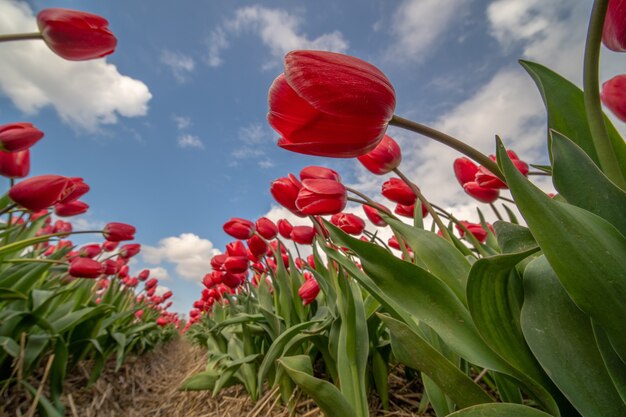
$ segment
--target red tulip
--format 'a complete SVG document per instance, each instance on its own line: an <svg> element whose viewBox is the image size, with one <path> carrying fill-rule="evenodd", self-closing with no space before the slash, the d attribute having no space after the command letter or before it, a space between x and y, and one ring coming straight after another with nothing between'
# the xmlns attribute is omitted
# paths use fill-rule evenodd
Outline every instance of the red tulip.
<svg viewBox="0 0 626 417"><path fill-rule="evenodd" d="M35 128L33 124L19 122L21 123L15 123L0 125L0 151L11 152L16 152L28 149L32 146L44 136L44 133Z"/></svg>
<svg viewBox="0 0 626 417"><path fill-rule="evenodd" d="M313 254L307 256L307 262L309 266L313 269L315 269L315 258Z"/></svg>
<svg viewBox="0 0 626 417"><path fill-rule="evenodd" d="M280 219L277 224L278 228L278 230L281 236L286 239L290 239L291 238L291 234L293 227L289 221L285 219Z"/></svg>
<svg viewBox="0 0 626 417"><path fill-rule="evenodd" d="M415 194L409 186L405 182L398 178L391 178L383 184L382 189L382 195L388 199L396 203L405 205L409 205L414 204L417 198Z"/></svg>
<svg viewBox="0 0 626 417"><path fill-rule="evenodd" d="M120 247L119 253L121 257L128 259L138 254L141 250L141 246L142 245L134 243L136 244L127 244Z"/></svg>
<svg viewBox="0 0 626 417"><path fill-rule="evenodd" d="M247 240L248 248L253 255L257 258L264 256L267 252L268 246L264 239L256 235L251 238Z"/></svg>
<svg viewBox="0 0 626 417"><path fill-rule="evenodd" d="M107 224L104 228L102 232L104 236L107 241L116 242L134 239L134 235L136 231L135 227L131 225L122 223L117 223L113 222Z"/></svg>
<svg viewBox="0 0 626 417"><path fill-rule="evenodd" d="M68 217L77 215L85 213L89 209L89 205L81 201L73 201L69 203L59 203L54 206L54 210L56 215L62 217Z"/></svg>
<svg viewBox="0 0 626 417"><path fill-rule="evenodd" d="M97 15L80 11L57 8L43 9L37 16L37 23L43 39L50 49L64 59L75 61L88 60L103 57L113 53L118 41L109 29L107 20Z"/></svg>
<svg viewBox="0 0 626 417"><path fill-rule="evenodd" d="M144 281L149 278L150 272L148 269L143 269L137 276L140 281Z"/></svg>
<svg viewBox="0 0 626 417"><path fill-rule="evenodd" d="M158 319L157 317L156 323L158 326L163 327L167 325L168 324L168 320L166 317L162 316L161 315Z"/></svg>
<svg viewBox="0 0 626 417"><path fill-rule="evenodd" d="M22 181L13 186L9 191L9 196L14 202L27 209L33 211L38 211L49 207L66 198L72 190L72 180L66 177L57 175L42 175L29 178Z"/></svg>
<svg viewBox="0 0 626 417"><path fill-rule="evenodd" d="M145 282L144 287L147 291L148 290L155 288L158 284L158 280L155 278L151 278Z"/></svg>
<svg viewBox="0 0 626 417"><path fill-rule="evenodd" d="M290 151L312 155L335 157L355 157L371 151L382 138L395 109L395 91L386 76L374 66L357 58L330 52L301 50L288 53L285 58L285 72L275 79L269 91L269 107L268 120L271 126L281 134L278 145Z"/></svg>
<svg viewBox="0 0 626 417"><path fill-rule="evenodd" d="M316 233L314 228L310 226L294 226L291 233L291 238L295 243L308 245L312 244L315 237Z"/></svg>
<svg viewBox="0 0 626 417"><path fill-rule="evenodd" d="M626 74L614 77L602 84L601 99L603 104L607 107L622 121L626 122ZM626 9L626 2L624 2L624 6ZM624 26L626 27L626 22L624 22Z"/></svg>
<svg viewBox="0 0 626 417"><path fill-rule="evenodd" d="M464 183L463 187L464 191L475 199L484 203L491 203L495 202L498 198L500 193L498 189L494 188L490 188L482 187L475 181Z"/></svg>
<svg viewBox="0 0 626 417"><path fill-rule="evenodd" d="M118 247L119 243L120 242L106 241L102 243L102 247L104 251L109 252L113 251L114 250Z"/></svg>
<svg viewBox="0 0 626 417"><path fill-rule="evenodd" d="M602 40L605 46L610 49L617 52L626 52L626 0L609 0L605 21L603 29Z"/></svg>
<svg viewBox="0 0 626 417"><path fill-rule="evenodd" d="M223 230L229 235L237 239L248 239L254 234L255 230L254 224L250 221L245 219L239 218L232 218L223 225Z"/></svg>
<svg viewBox="0 0 626 417"><path fill-rule="evenodd" d="M137 320L141 320L144 314L144 310L142 309L135 311L134 315Z"/></svg>
<svg viewBox="0 0 626 417"><path fill-rule="evenodd" d="M277 226L274 222L269 219L265 217L262 217L257 220L255 224L257 232L264 238L268 240L274 239L278 232Z"/></svg>
<svg viewBox="0 0 626 417"><path fill-rule="evenodd" d="M84 182L82 178L74 177L69 178L69 183L67 193L60 201L62 203L68 203L76 200L85 194L90 190L90 187Z"/></svg>
<svg viewBox="0 0 626 417"><path fill-rule="evenodd" d="M101 254L102 250L100 245L98 244L89 244L81 247L79 251L79 256L90 258L93 258Z"/></svg>
<svg viewBox="0 0 626 417"><path fill-rule="evenodd" d="M397 204L394 213L398 214L398 215L410 218L414 218L415 207L415 203L411 205L407 205ZM421 206L422 217L426 217L428 214L428 212L423 203Z"/></svg>
<svg viewBox="0 0 626 417"><path fill-rule="evenodd" d="M300 175L300 180L303 181L307 179L324 179L333 180L337 182L341 182L341 178L339 174L335 171L329 168L318 166L307 166L301 170Z"/></svg>
<svg viewBox="0 0 626 417"><path fill-rule="evenodd" d="M234 256L228 256L224 263L224 267L227 273L234 274L238 274L247 271L249 263L248 257Z"/></svg>
<svg viewBox="0 0 626 417"><path fill-rule="evenodd" d="M360 235L363 231L365 227L365 222L359 217L353 214L347 213L339 213L333 215L330 220L332 224L336 226L346 233L353 235Z"/></svg>
<svg viewBox="0 0 626 417"><path fill-rule="evenodd" d="M401 250L401 246L396 236L395 235L388 239L388 246L397 250ZM407 251L411 252L411 248L409 246L406 242L403 242L407 250Z"/></svg>
<svg viewBox="0 0 626 417"><path fill-rule="evenodd" d="M104 271L102 272L106 275L115 275L119 269L119 265L114 261L110 259L103 261Z"/></svg>
<svg viewBox="0 0 626 417"><path fill-rule="evenodd" d="M222 271L224 270L223 266L225 261L228 256L227 254L219 254L212 257L210 262L211 266L214 271Z"/></svg>
<svg viewBox="0 0 626 417"><path fill-rule="evenodd" d="M301 217L305 215L300 211L296 205L296 199L300 190L302 185L294 175L289 174L288 177L284 177L274 180L271 184L270 191L275 200L294 214Z"/></svg>
<svg viewBox="0 0 626 417"><path fill-rule="evenodd" d="M247 257L248 253L247 249L243 243L244 242L237 240L239 241L234 241L227 244L226 247L226 251L228 255L229 256L236 256Z"/></svg>
<svg viewBox="0 0 626 417"><path fill-rule="evenodd" d="M162 297L163 297L163 300L167 300L173 296L173 292L168 290L168 291L165 292Z"/></svg>
<svg viewBox="0 0 626 417"><path fill-rule="evenodd" d="M486 168L482 166L480 166L475 176L475 180L481 187L497 189L505 189L509 187L498 177ZM528 164L520 160L515 152L508 149L507 154L517 169L525 176L528 174L529 170ZM490 158L495 161L496 159L494 155L490 155Z"/></svg>
<svg viewBox="0 0 626 417"><path fill-rule="evenodd" d="M457 158L454 162L453 167L455 175L460 185L462 186L469 182L475 181L475 176L478 171L478 166L466 157Z"/></svg>
<svg viewBox="0 0 626 417"><path fill-rule="evenodd" d="M342 211L345 207L347 202L346 189L344 185L334 180L320 179L307 179L302 182L302 187L296 200L296 207L303 213L307 215L321 215L334 214Z"/></svg>
<svg viewBox="0 0 626 417"><path fill-rule="evenodd" d="M30 169L30 153L29 149L12 152L6 152L0 151L0 175L9 178L23 178L29 175Z"/></svg>
<svg viewBox="0 0 626 417"><path fill-rule="evenodd" d="M303 305L307 305L314 301L319 293L320 289L319 285L315 279L311 277L310 279L306 279L299 289L298 294L303 301Z"/></svg>
<svg viewBox="0 0 626 417"><path fill-rule="evenodd" d="M389 209L381 205L377 205L381 208L378 210L368 205L363 204L362 207L364 212L366 216L374 225L379 227L383 227L387 225L386 221L380 216L379 211L383 211L390 213Z"/></svg>
<svg viewBox="0 0 626 417"><path fill-rule="evenodd" d="M223 276L223 284L232 289L233 289L237 287L242 284L245 280L245 276L243 274L237 273L232 273L226 272Z"/></svg>
<svg viewBox="0 0 626 417"><path fill-rule="evenodd" d="M89 258L78 257L73 260L70 264L68 272L70 276L80 278L96 278L100 276L104 271L104 267L101 263L96 261Z"/></svg>
<svg viewBox="0 0 626 417"><path fill-rule="evenodd" d="M357 158L360 163L369 171L376 175L382 175L390 172L399 166L402 159L401 150L398 144L394 139L385 134L383 138L373 150Z"/></svg>
<svg viewBox="0 0 626 417"><path fill-rule="evenodd" d="M485 241L488 234L486 230L482 226L481 224L466 222L468 221L460 221L478 241L482 243ZM464 237L465 231L457 223L456 227L461 237Z"/></svg>

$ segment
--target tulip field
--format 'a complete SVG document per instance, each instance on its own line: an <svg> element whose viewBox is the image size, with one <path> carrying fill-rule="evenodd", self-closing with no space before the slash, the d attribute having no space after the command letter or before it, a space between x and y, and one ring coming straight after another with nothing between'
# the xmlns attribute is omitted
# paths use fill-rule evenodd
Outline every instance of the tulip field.
<svg viewBox="0 0 626 417"><path fill-rule="evenodd" d="M211 261L196 299L186 315L170 311L172 291L158 292L158 281L147 270L135 271L132 260L141 250L132 225L111 221L97 231L76 231L66 218L87 212L89 206L80 199L91 189L82 178L49 174L31 176L29 151L45 134L29 122L10 122L0 125L0 173L10 185L0 204L0 415L60 417L85 415L370 417L379 416L496 417L626 417L626 143L603 109L626 122L626 75L618 75L599 86L599 48L626 53L626 0L595 0L590 18L584 54L583 89L538 62L520 61L542 97L547 115L546 137L551 163L537 164L526 159L497 135L489 156L456 137L398 115L393 83L379 68L359 58L328 51L293 50L284 57L284 68L269 88L267 121L280 137L277 146L288 151L320 157L354 158L372 175L389 175L378 195L369 195L345 183L338 169L313 164L273 180L268 189L275 202L307 225L284 219L232 217L223 224L223 232L233 239ZM451 168L468 201L474 202L480 221L471 223L434 201L402 169L402 146L386 132L391 125L459 152ZM37 15L38 33L0 35L0 42L38 40L66 60L91 60L113 53L118 42L102 16L66 9L44 9ZM79 234L91 234L99 243L79 245L71 240ZM548 176L556 192L548 194L533 183Z"/></svg>

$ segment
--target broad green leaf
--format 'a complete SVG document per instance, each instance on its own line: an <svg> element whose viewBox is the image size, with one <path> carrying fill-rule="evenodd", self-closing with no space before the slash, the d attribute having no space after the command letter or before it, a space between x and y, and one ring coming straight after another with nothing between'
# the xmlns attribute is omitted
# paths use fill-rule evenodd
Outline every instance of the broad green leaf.
<svg viewBox="0 0 626 417"><path fill-rule="evenodd" d="M380 317L388 327L391 333L391 343L395 357L401 362L428 375L458 406L462 408L477 404L492 402L492 398L451 362L402 322L386 316L380 315Z"/></svg>
<svg viewBox="0 0 626 417"><path fill-rule="evenodd" d="M537 244L532 234L528 228L520 225L501 221L496 221L493 226L497 237L498 243L503 253L514 253L526 251L537 247Z"/></svg>
<svg viewBox="0 0 626 417"><path fill-rule="evenodd" d="M626 403L626 364L618 357L610 343L604 331L592 321L592 325L597 345L609 375L613 381L615 387L624 402Z"/></svg>
<svg viewBox="0 0 626 417"><path fill-rule="evenodd" d="M551 70L539 64L527 61L519 61L538 86L547 110L548 120L548 128L561 133L573 141L598 165L597 153L594 146L585 111L583 93L577 86ZM623 140L609 119L605 116L604 120L611 141L623 174L626 173L626 146ZM548 149L551 150L550 137L548 137Z"/></svg>
<svg viewBox="0 0 626 417"><path fill-rule="evenodd" d="M208 370L193 375L185 380L181 385L180 389L185 391L206 390L213 390L214 386L220 375L219 371L213 370Z"/></svg>
<svg viewBox="0 0 626 417"><path fill-rule="evenodd" d="M382 406L384 410L388 410L389 406L389 388L388 384L389 370L388 364L378 348L373 347L371 352L372 362L372 378L373 378L376 390L381 401Z"/></svg>
<svg viewBox="0 0 626 417"><path fill-rule="evenodd" d="M584 151L570 140L558 132L551 131L554 170L553 181L555 186L559 193L571 204L596 214L606 220L618 229L626 237L626 193L609 180Z"/></svg>
<svg viewBox="0 0 626 417"><path fill-rule="evenodd" d="M20 351L20 347L16 341L11 338L4 336L0 336L0 347L7 353L13 357L17 357L18 356Z"/></svg>
<svg viewBox="0 0 626 417"><path fill-rule="evenodd" d="M39 398L38 408L40 412L42 417L64 417L64 413L61 412L56 409L44 395L40 395ZM21 383L24 387L26 387L32 396L35 397L37 391L34 387L24 380L22 380Z"/></svg>
<svg viewBox="0 0 626 417"><path fill-rule="evenodd" d="M498 142L498 161L502 168L512 194L532 233L568 294L580 309L587 313L602 326L622 360L626 360L626 269L626 238L612 225L600 217L581 208L565 203L554 201L532 184L517 170L508 157L501 142Z"/></svg>
<svg viewBox="0 0 626 417"><path fill-rule="evenodd" d="M54 360L50 369L50 395L54 404L58 406L60 405L60 397L63 391L63 386L66 376L69 352L66 343L61 339L57 339L54 349Z"/></svg>
<svg viewBox="0 0 626 417"><path fill-rule="evenodd" d="M548 417L551 415L533 408L517 404L499 403L494 404L487 404L479 405L461 410L451 414L447 417Z"/></svg>
<svg viewBox="0 0 626 417"><path fill-rule="evenodd" d="M314 400L316 404L324 413L328 417L346 416L347 417L356 416L355 412L346 399L334 385L326 381L313 377L313 371L310 358L304 355L280 358L278 362L285 370L290 378L307 394Z"/></svg>
<svg viewBox="0 0 626 417"><path fill-rule="evenodd" d="M521 317L521 326L529 346L546 372L577 410L585 417L621 417L626 415L626 406L615 389L612 381L605 368L600 354L597 348L589 317L575 306L564 290L546 258L542 255L528 265L524 273L524 292L525 296Z"/></svg>
<svg viewBox="0 0 626 417"><path fill-rule="evenodd" d="M427 397L434 411L437 416L445 416L455 409L454 404L445 394L445 392L427 375L422 372L421 375L424 388L424 396Z"/></svg>

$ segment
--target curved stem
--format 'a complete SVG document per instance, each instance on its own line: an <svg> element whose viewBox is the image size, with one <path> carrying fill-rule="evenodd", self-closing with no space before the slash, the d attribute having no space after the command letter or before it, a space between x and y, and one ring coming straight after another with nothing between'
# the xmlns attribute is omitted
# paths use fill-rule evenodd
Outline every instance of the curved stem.
<svg viewBox="0 0 626 417"><path fill-rule="evenodd" d="M449 241L452 241L448 230L445 226L441 220L439 216L433 207L423 195L417 186L404 175L398 168L394 168L393 170L412 190L430 214L442 233L444 238Z"/></svg>
<svg viewBox="0 0 626 417"><path fill-rule="evenodd" d="M593 142L601 169L615 184L626 191L626 181L622 173L606 127L601 106L599 83L599 63L602 33L609 0L595 0L593 6L586 39L583 70L584 104Z"/></svg>
<svg viewBox="0 0 626 417"><path fill-rule="evenodd" d="M502 221L503 219L501 215L494 204L493 203L489 203L490 206L497 218Z"/></svg>
<svg viewBox="0 0 626 417"><path fill-rule="evenodd" d="M6 42L11 41L24 40L43 39L42 33L38 32L33 33L12 34L4 35L0 35L0 42Z"/></svg>
<svg viewBox="0 0 626 417"><path fill-rule="evenodd" d="M396 220L399 220L399 218L389 211L387 211L379 204L367 196L349 187L346 187L347 190L361 197L365 201L363 201L349 197L347 199L350 201L358 203L369 206L375 209Z"/></svg>
<svg viewBox="0 0 626 417"><path fill-rule="evenodd" d="M41 263L62 264L67 264L67 262L56 260L47 259L29 258L16 258L14 259L8 259L2 260L3 264L4 262L11 263L35 263L33 262Z"/></svg>
<svg viewBox="0 0 626 417"><path fill-rule="evenodd" d="M499 196L498 199L514 204L515 204L515 201L506 197Z"/></svg>
<svg viewBox="0 0 626 417"><path fill-rule="evenodd" d="M534 175L537 176L552 176L552 174L547 172L539 171L534 172L534 171L532 172L528 172L527 175L530 176Z"/></svg>
<svg viewBox="0 0 626 417"><path fill-rule="evenodd" d="M394 115L389 123L390 125L400 127L428 137L446 145L460 152L482 165L503 181L506 181L497 164L486 155L460 140L425 125Z"/></svg>

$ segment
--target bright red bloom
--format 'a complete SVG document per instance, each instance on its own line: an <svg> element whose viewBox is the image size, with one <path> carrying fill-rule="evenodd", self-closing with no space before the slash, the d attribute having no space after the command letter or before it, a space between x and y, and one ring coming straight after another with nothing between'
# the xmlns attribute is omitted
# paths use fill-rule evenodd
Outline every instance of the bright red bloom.
<svg viewBox="0 0 626 417"><path fill-rule="evenodd" d="M127 244L120 247L119 253L121 257L128 259L138 254L141 250L141 245L139 244L133 243L135 244Z"/></svg>
<svg viewBox="0 0 626 417"><path fill-rule="evenodd" d="M102 232L104 236L107 241L117 242L126 240L130 240L134 239L134 235L136 231L135 227L128 224L112 222L107 224L104 228Z"/></svg>
<svg viewBox="0 0 626 417"><path fill-rule="evenodd" d="M150 272L148 269L143 269L137 276L140 281L144 281L149 278Z"/></svg>
<svg viewBox="0 0 626 417"><path fill-rule="evenodd" d="M244 282L245 278L245 275L238 273L232 273L226 272L223 276L223 284L230 288L234 289Z"/></svg>
<svg viewBox="0 0 626 417"><path fill-rule="evenodd" d="M158 285L158 280L155 278L151 278L145 282L144 287L146 290L147 291L154 288Z"/></svg>
<svg viewBox="0 0 626 417"><path fill-rule="evenodd" d="M100 276L104 271L104 267L101 263L96 261L89 258L78 257L73 260L70 264L68 272L70 276L80 278L96 278Z"/></svg>
<svg viewBox="0 0 626 417"><path fill-rule="evenodd" d="M310 226L294 226L291 233L291 238L295 243L308 245L312 244L315 237L316 233L314 228Z"/></svg>
<svg viewBox="0 0 626 417"><path fill-rule="evenodd" d="M466 222L468 221L460 221L478 241L482 243L486 240L488 233L482 226L481 224ZM465 231L457 223L456 227L461 237L464 237ZM490 225L489 226L491 229Z"/></svg>
<svg viewBox="0 0 626 417"><path fill-rule="evenodd" d="M59 202L64 203L68 203L76 200L88 192L90 189L89 185L86 184L82 178L74 177L69 178L69 183L67 193Z"/></svg>
<svg viewBox="0 0 626 417"><path fill-rule="evenodd" d="M223 265L225 261L228 256L228 254L219 254L212 257L210 262L211 266L214 271L223 271L224 269Z"/></svg>
<svg viewBox="0 0 626 417"><path fill-rule="evenodd" d="M82 246L79 250L79 256L90 258L93 258L101 254L102 250L100 245L98 244L89 244Z"/></svg>
<svg viewBox="0 0 626 417"><path fill-rule="evenodd" d="M296 201L296 205L301 212L307 215L321 215L334 214L340 212L345 208L347 201L346 189L344 185L334 180L320 179L307 179L302 182L302 188L299 193Z"/></svg>
<svg viewBox="0 0 626 417"><path fill-rule="evenodd" d="M51 50L64 59L75 61L88 60L103 57L113 53L117 44L117 40L114 35L109 29L107 20L97 15L80 11L58 8L43 9L37 16L37 24L45 42Z"/></svg>
<svg viewBox="0 0 626 417"><path fill-rule="evenodd" d="M478 171L478 166L469 159L465 157L455 159L453 165L454 173L460 185L462 186L469 182L475 181L475 176Z"/></svg>
<svg viewBox="0 0 626 417"><path fill-rule="evenodd" d="M605 46L610 49L617 52L626 52L626 0L609 0L608 6L603 29L602 40Z"/></svg>
<svg viewBox="0 0 626 417"><path fill-rule="evenodd" d="M167 300L173 296L173 292L169 290L165 292L162 297L164 299L162 300Z"/></svg>
<svg viewBox="0 0 626 417"><path fill-rule="evenodd" d="M508 186L498 177L486 168L482 166L480 166L475 176L475 180L478 185L485 188L502 189L508 188ZM528 174L529 170L528 164L520 160L515 152L508 149L507 154L520 173L525 176ZM490 158L495 161L496 159L495 155L490 155Z"/></svg>
<svg viewBox="0 0 626 417"><path fill-rule="evenodd" d="M239 218L232 218L223 225L223 230L229 235L237 239L248 239L254 234L255 230L254 224L250 221L245 219Z"/></svg>
<svg viewBox="0 0 626 417"><path fill-rule="evenodd" d="M144 314L144 310L142 309L135 311L134 315L137 320L141 320Z"/></svg>
<svg viewBox="0 0 626 417"><path fill-rule="evenodd" d="M414 218L415 207L415 203L411 205L407 205L397 204L394 213L398 214L398 215L410 218ZM422 217L425 217L429 214L426 208L423 203L421 206Z"/></svg>
<svg viewBox="0 0 626 417"><path fill-rule="evenodd" d="M62 217L68 217L77 215L85 213L89 209L89 205L81 201L74 201L67 203L59 203L54 206L54 210L56 215Z"/></svg>
<svg viewBox="0 0 626 417"><path fill-rule="evenodd" d="M9 196L14 202L27 209L33 211L38 211L49 207L66 198L71 191L72 185L72 180L66 177L57 175L42 175L29 178L22 181L13 186L9 191Z"/></svg>
<svg viewBox="0 0 626 417"><path fill-rule="evenodd" d="M300 175L300 180L303 181L307 179L324 179L333 180L337 182L341 182L341 178L339 174L335 171L329 168L318 166L307 166L301 170Z"/></svg>
<svg viewBox="0 0 626 417"><path fill-rule="evenodd" d="M163 327L167 325L168 323L168 319L164 316L159 316L161 317L157 318L156 323L158 326Z"/></svg>
<svg viewBox="0 0 626 417"><path fill-rule="evenodd" d="M237 256L228 256L224 263L224 267L227 272L231 274L237 274L245 272L248 269L249 261L247 257Z"/></svg>
<svg viewBox="0 0 626 417"><path fill-rule="evenodd" d="M414 204L417 198L415 194L412 190L405 182L398 178L392 178L383 183L382 190L382 195L388 199L396 203L405 205L409 205Z"/></svg>
<svg viewBox="0 0 626 417"><path fill-rule="evenodd" d="M601 93L601 99L604 105L610 109L620 120L626 122L626 73L612 78L604 83L603 82ZM624 26L626 27L626 22L624 22ZM625 6L626 8L626 2L624 2Z"/></svg>
<svg viewBox="0 0 626 417"><path fill-rule="evenodd" d="M482 187L475 181L464 183L463 187L464 191L475 199L484 203L493 203L498 199L500 191L495 188L490 188Z"/></svg>
<svg viewBox="0 0 626 417"><path fill-rule="evenodd" d="M251 238L247 240L248 248L253 255L257 258L264 256L267 252L268 246L264 239L256 235Z"/></svg>
<svg viewBox="0 0 626 417"><path fill-rule="evenodd" d="M357 158L360 163L369 171L376 175L382 175L388 173L399 166L402 159L401 150L398 144L394 139L385 134L383 138L373 150Z"/></svg>
<svg viewBox="0 0 626 417"><path fill-rule="evenodd" d="M278 230L281 236L286 239L290 239L291 238L291 234L293 227L289 221L285 219L280 219L277 224L278 228Z"/></svg>
<svg viewBox="0 0 626 417"><path fill-rule="evenodd" d="M349 213L337 213L332 216L330 222L339 228L346 233L349 234L358 236L362 233L365 227L365 222L359 217L353 214Z"/></svg>
<svg viewBox="0 0 626 417"><path fill-rule="evenodd" d="M30 169L30 153L29 149L12 152L6 152L0 151L0 175L9 178L23 178L29 175Z"/></svg>
<svg viewBox="0 0 626 417"><path fill-rule="evenodd" d="M16 152L28 149L32 146L44 136L43 132L35 128L33 124L20 122L21 123L15 123L0 125L0 151L12 152Z"/></svg>
<svg viewBox="0 0 626 417"><path fill-rule="evenodd" d="M244 242L237 240L239 241L234 241L227 244L226 247L226 251L228 255L229 256L236 256L247 257L248 253L247 249L243 243Z"/></svg>
<svg viewBox="0 0 626 417"><path fill-rule="evenodd" d="M379 211L383 211L390 213L389 209L381 205L377 206L381 208L378 210L368 205L363 204L362 207L364 212L366 216L374 225L379 227L383 227L387 225L386 221L380 216Z"/></svg>
<svg viewBox="0 0 626 417"><path fill-rule="evenodd" d="M255 224L257 232L264 238L268 240L274 239L278 232L277 226L274 222L269 219L265 217L262 217L257 220Z"/></svg>
<svg viewBox="0 0 626 417"><path fill-rule="evenodd" d="M104 269L103 273L106 275L115 275L119 269L119 265L114 261L110 259L108 259L103 262Z"/></svg>
<svg viewBox="0 0 626 417"><path fill-rule="evenodd" d="M307 305L314 301L319 293L320 289L319 285L315 279L311 277L310 279L306 279L299 289L298 294L303 301L303 305Z"/></svg>
<svg viewBox="0 0 626 417"><path fill-rule="evenodd" d="M401 250L401 246L396 236L395 235L388 239L388 246L397 250ZM411 249L406 242L403 242L407 250L407 251L411 252Z"/></svg>
<svg viewBox="0 0 626 417"><path fill-rule="evenodd" d="M293 174L289 174L288 177L283 177L275 180L271 183L270 192L276 201L297 216L304 217L304 214L300 211L296 205L296 201L299 192L302 187L302 185Z"/></svg>
<svg viewBox="0 0 626 417"><path fill-rule="evenodd" d="M120 242L114 241L106 241L102 243L102 247L104 251L110 252L114 250L118 247L119 243Z"/></svg>
<svg viewBox="0 0 626 417"><path fill-rule="evenodd" d="M373 149L382 138L395 109L395 92L390 82L382 72L370 64L357 58L332 52L299 50L288 53L285 58L285 72L276 78L269 91L269 107L268 120L271 126L282 135L278 142L279 146L290 151L312 155L347 158L362 155Z"/></svg>

